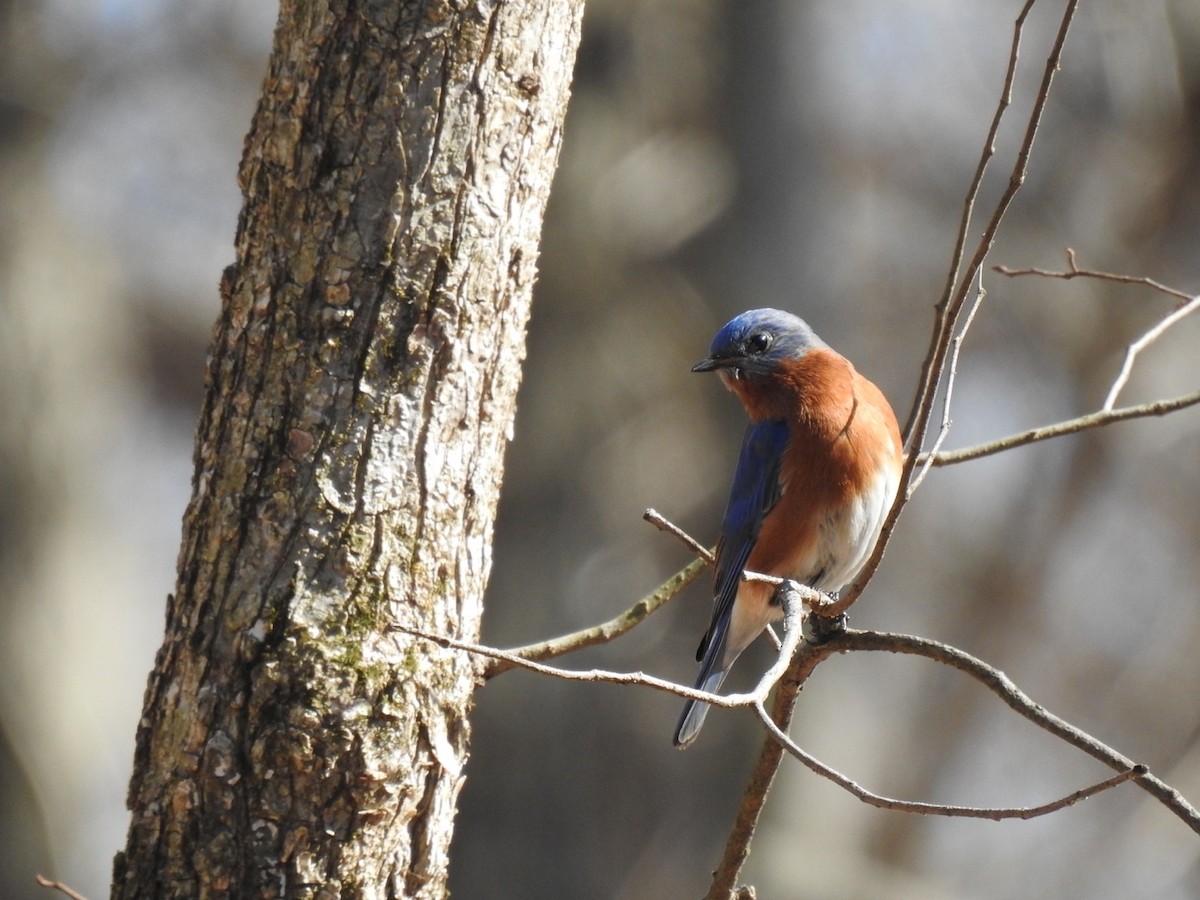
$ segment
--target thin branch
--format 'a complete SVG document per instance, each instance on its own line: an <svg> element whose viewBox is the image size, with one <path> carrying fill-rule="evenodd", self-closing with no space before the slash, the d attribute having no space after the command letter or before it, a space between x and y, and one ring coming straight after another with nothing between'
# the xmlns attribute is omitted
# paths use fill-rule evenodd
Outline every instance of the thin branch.
<svg viewBox="0 0 1200 900"><path fill-rule="evenodd" d="M823 596L813 589L791 580L786 580L781 583L771 601L779 603L783 610L783 638L775 662L762 676L752 696L754 705L760 705L786 673L803 638L804 628L805 608L813 595Z"/></svg>
<svg viewBox="0 0 1200 900"><path fill-rule="evenodd" d="M1009 277L1026 276L1030 275L1067 280L1078 277L1085 277L1125 284L1145 286L1182 301L1174 310L1129 346L1121 368L1110 389L1102 406L1104 412L1112 411L1117 398L1127 383L1138 354L1151 344L1176 323L1200 308L1200 295L1191 295L1145 276L1132 276L1094 270L1085 270L1078 266L1075 251L1068 247L1066 251L1068 270L1059 271L1036 268L1014 269L1003 266L993 266L994 270Z"/></svg>
<svg viewBox="0 0 1200 900"><path fill-rule="evenodd" d="M699 557L674 574L655 590L609 621L576 632L509 650L505 656L488 655L489 661L480 668L481 677L487 680L516 666L516 659L538 661L555 658L580 649L609 642L631 630L664 605L699 575L703 568L713 563L713 554L683 530L653 509L646 509L643 518L660 529L673 535L696 553ZM802 585L798 585L804 604L821 608L830 601L826 595ZM779 586L784 579L747 571L742 575L745 580L762 582ZM783 645L773 631L771 636L777 650Z"/></svg>
<svg viewBox="0 0 1200 900"><path fill-rule="evenodd" d="M395 630L448 647L506 662L513 666L564 680L641 686L727 708L752 706L772 737L764 746L752 780L761 789L745 792L734 830L745 839L727 844L726 855L713 883L719 891L708 896L728 896L727 881L736 879L784 749L817 774L834 782L864 802L880 808L917 814L994 819L1017 818L1026 819L1048 814L1132 779L1200 834L1200 813L1178 792L1148 770L1034 702L1003 672L960 649L939 642L910 635L854 630L840 625L816 638L820 643L801 643L805 588L787 581L777 596L785 614L785 640L777 658L750 693L717 695L641 673L622 673L596 669L580 671L545 665L502 650L399 626ZM920 656L962 671L985 686L1030 722L1117 771L1117 775L1037 807L972 807L899 800L874 794L804 751L786 735L796 694L818 663L832 654L846 651L882 651ZM773 716L766 713L765 702L774 686L780 685Z"/></svg>
<svg viewBox="0 0 1200 900"><path fill-rule="evenodd" d="M1068 247L1066 251L1069 269L1060 271L1037 268L1014 269L1001 265L992 266L993 270L1008 277L1037 276L1070 280L1077 277L1090 278L1125 284L1145 286L1185 302L1192 300L1192 295L1161 283L1151 278L1143 276L1132 276L1095 270L1080 269L1077 264L1075 251Z"/></svg>
<svg viewBox="0 0 1200 900"><path fill-rule="evenodd" d="M913 478L908 489L909 498L917 490L927 474L931 466L930 460L936 456L949 433L952 424L951 409L954 385L957 378L957 368L962 344L986 293L982 283L982 272L980 272L975 298L968 312L962 327L952 342L952 349L949 359L948 374L944 399L942 419L938 434L930 451L922 456L924 463L918 462L921 467L919 473Z"/></svg>
<svg viewBox="0 0 1200 900"><path fill-rule="evenodd" d="M1129 379L1134 362L1141 351L1152 344L1173 325L1200 307L1200 294L1171 313L1150 329L1128 347L1120 372L1111 387L1102 407L1103 411L1111 411L1118 395Z"/></svg>
<svg viewBox="0 0 1200 900"><path fill-rule="evenodd" d="M61 882L49 879L40 874L36 874L35 879L40 886L57 890L73 900L86 900L86 897L70 888Z"/></svg>
<svg viewBox="0 0 1200 900"><path fill-rule="evenodd" d="M643 515L643 519L661 530L671 534L695 552L702 560L711 565L715 563L714 552L705 547L680 528L652 508L647 508Z"/></svg>
<svg viewBox="0 0 1200 900"><path fill-rule="evenodd" d="M967 296L992 246L1001 223L1016 194L1025 180L1034 142L1079 0L1067 0L1055 41L1046 59L1043 78L1028 119L1025 133L1006 187L980 237L974 254L955 289L951 290L961 256L956 250L946 294L939 304L932 343L923 368L920 386L906 433L906 445L909 450L902 472L896 499L885 520L874 550L849 589L844 591L836 603L821 611L822 616L841 614L857 599L882 560L898 519L908 499L908 491L919 456L913 449L923 446L939 381L943 374L950 342ZM1014 24L1014 40L1002 98L984 151L981 170L994 150L994 139L999 120L1008 105L1024 21L1035 0L1028 0ZM969 226L970 214L978 192L978 184L974 183L968 194L959 240L963 240Z"/></svg>
<svg viewBox="0 0 1200 900"><path fill-rule="evenodd" d="M800 747L773 722L760 703L755 709L766 728L785 748L788 752L815 773L835 783L866 804L882 809L914 814L995 820L1014 819L1026 820L1046 815L1074 805L1080 801L1129 781L1146 775L1149 771L1145 765L1135 765L1115 775L1045 804L1033 807L976 807L901 800L878 795L864 788L845 775L826 765Z"/></svg>
<svg viewBox="0 0 1200 900"><path fill-rule="evenodd" d="M713 562L713 554L683 530L652 509L647 509L642 517L660 529L673 535L698 554L698 558L674 574L655 590L613 618L603 623L569 634L511 649L504 656L488 655L488 662L481 666L480 675L486 680L518 666L514 659L540 661L554 658L587 647L609 642L631 630L664 605L699 575L703 568ZM822 608L832 601L827 596L804 585L797 585L805 606ZM779 586L784 580L777 577L747 571L742 575L745 580L762 582ZM780 640L772 630L770 636L777 650L783 646Z"/></svg>
<svg viewBox="0 0 1200 900"><path fill-rule="evenodd" d="M1027 696L1005 673L961 650L939 642L913 636L846 629L828 640L835 650L882 651L918 655L953 667L969 675L993 692L1012 709L1034 724L1118 772L1135 769L1137 764L1102 742L1050 712ZM1169 809L1195 832L1200 834L1200 812L1176 790L1148 771L1138 771L1135 775L1136 782Z"/></svg>
<svg viewBox="0 0 1200 900"><path fill-rule="evenodd" d="M702 560L710 565L716 562L712 552L657 510L649 509L642 513L642 518L660 530L677 538L692 550L699 554ZM833 601L830 596L803 584L796 584L804 598L804 604L810 608L825 608ZM742 581L756 581L765 584L773 584L777 588L786 582L788 578L781 578L777 575L767 575L747 569L742 572Z"/></svg>
<svg viewBox="0 0 1200 900"><path fill-rule="evenodd" d="M567 635L513 649L507 652L514 658L537 661L549 659L590 646L606 643L626 633L664 605L699 575L708 563L702 558L694 560L649 594L615 617L601 624ZM515 666L509 659L493 657L481 670L482 678L489 679Z"/></svg>
<svg viewBox="0 0 1200 900"><path fill-rule="evenodd" d="M648 508L643 515L643 519L660 529L674 536L699 555L701 559L708 564L715 564L715 552L704 547L687 533L652 508ZM782 579L747 571L743 571L743 580L764 582L778 585L782 583ZM766 631L776 651L782 647L782 642L771 625L767 625ZM826 596L821 594L813 602L819 604L826 602Z"/></svg>
<svg viewBox="0 0 1200 900"><path fill-rule="evenodd" d="M786 671L803 635L804 600L816 591L788 580L775 595L783 610L785 635L776 661L761 677L753 691L747 693L720 695L688 687L644 673L623 673L599 669L583 670L569 670L534 661L516 653L394 624L391 630L428 640L445 648L455 649L505 663L507 668L520 668L564 680L643 686L722 707L750 706L763 701Z"/></svg>
<svg viewBox="0 0 1200 900"><path fill-rule="evenodd" d="M753 701L753 695L718 695L683 686L670 681L642 673L625 673L600 669L580 670L569 670L527 659L512 652L394 624L390 630L430 641L444 648L460 650L475 655L507 663L507 668L519 668L563 680L641 686L677 695L681 697L703 701L713 706L732 707L750 705Z"/></svg>
<svg viewBox="0 0 1200 900"><path fill-rule="evenodd" d="M1200 390L1177 398L1156 401L1109 411L1099 411L1059 423L1032 429L990 442L954 451L941 452L934 455L922 455L921 461L932 467L947 466L980 458L1052 438L1075 433L1127 420L1152 416L1162 416L1200 403Z"/></svg>
<svg viewBox="0 0 1200 900"><path fill-rule="evenodd" d="M924 440L913 441L913 433L922 417L922 410L926 403L931 402L941 375L940 367L948 332L952 333L951 320L954 314L951 304L959 278L976 202L988 167L996 151L996 140L1002 119L1011 105L1024 22L1036 0L1028 0L1015 20L1011 50L998 104L988 131L976 170L967 191L943 295L936 308L937 314L929 348L922 369L919 387L904 431L904 445L910 448L920 445Z"/></svg>

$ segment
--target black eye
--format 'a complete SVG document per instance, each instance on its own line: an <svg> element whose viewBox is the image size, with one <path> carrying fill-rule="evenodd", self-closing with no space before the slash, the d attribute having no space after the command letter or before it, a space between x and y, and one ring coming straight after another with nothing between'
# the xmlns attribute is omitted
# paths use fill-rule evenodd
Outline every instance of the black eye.
<svg viewBox="0 0 1200 900"><path fill-rule="evenodd" d="M746 343L747 347L752 353L759 354L763 353L771 346L773 339L771 334L767 332L757 332L749 337Z"/></svg>

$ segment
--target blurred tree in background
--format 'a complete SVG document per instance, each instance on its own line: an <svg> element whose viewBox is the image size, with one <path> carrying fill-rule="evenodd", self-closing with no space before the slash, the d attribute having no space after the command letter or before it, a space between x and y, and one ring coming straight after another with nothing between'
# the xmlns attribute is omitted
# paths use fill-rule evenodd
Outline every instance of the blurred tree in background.
<svg viewBox="0 0 1200 900"><path fill-rule="evenodd" d="M680 566L683 552L638 519L653 504L704 539L714 533L742 426L737 404L687 372L721 322L750 305L792 308L907 409L969 178L996 99L1018 4L589 0L561 164L547 220L515 438L509 453L483 637L495 645L519 644L605 619ZM4 373L0 506L0 895L32 896L35 870L99 897L128 822L123 803L143 689L159 641L186 497L203 359L239 207L235 170L263 73L275 11L269 4L164 0L10 0L0 5L0 365ZM910 509L853 624L913 632L953 642L1000 666L1038 700L1155 770L1194 800L1200 793L1200 590L1200 468L1195 411L1082 434L932 474ZM700 743L682 756L669 746L676 701L636 689L558 683L513 672L479 693L450 885L459 896L608 897L700 895L716 858L760 733L747 714L714 714ZM1058 268L1069 245L1084 264L1200 290L1200 16L1193 1L1084 3L1026 183L991 261ZM765 897L1190 897L1200 891L1195 836L1140 792L1124 788L1037 822L961 822L873 811L796 767L785 766L747 873ZM896 796L964 803L1033 804L1096 777L1094 764L1028 727L966 681L927 663L859 655L823 666L803 693L792 734L807 748L872 787ZM1085 412L1099 404L1127 342L1164 312L1160 297L1097 282L1012 281L989 275L985 305L963 351L950 448ZM686 682L710 606L701 587L617 644L582 652L570 665L651 671ZM1180 394L1200 381L1196 322L1185 322L1140 364L1127 401ZM1026 56L1043 57L1057 11L1036 6ZM1039 73L1029 70L1017 84L1019 108ZM1001 134L1001 153L1020 139L1015 127Z"/></svg>

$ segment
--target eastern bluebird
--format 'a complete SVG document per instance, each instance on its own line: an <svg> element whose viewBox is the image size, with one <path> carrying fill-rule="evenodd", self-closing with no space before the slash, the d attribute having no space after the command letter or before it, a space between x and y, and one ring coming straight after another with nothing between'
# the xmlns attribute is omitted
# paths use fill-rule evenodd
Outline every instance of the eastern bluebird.
<svg viewBox="0 0 1200 900"><path fill-rule="evenodd" d="M896 493L902 464L902 446L895 415L881 391L821 340L801 318L777 309L754 309L736 316L715 335L708 357L691 368L695 372L717 371L726 387L738 397L749 416L717 546L712 621L696 652L701 664L695 686L709 692L717 692L736 658L770 623L783 617L771 584L741 580L745 570L792 579L831 594L853 580L871 554ZM707 703L687 701L673 740L680 749L695 739L707 714Z"/></svg>

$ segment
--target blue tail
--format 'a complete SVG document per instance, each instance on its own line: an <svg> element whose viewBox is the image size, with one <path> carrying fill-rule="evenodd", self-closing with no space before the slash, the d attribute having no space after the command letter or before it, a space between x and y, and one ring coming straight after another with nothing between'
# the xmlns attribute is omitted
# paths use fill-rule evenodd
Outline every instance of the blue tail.
<svg viewBox="0 0 1200 900"><path fill-rule="evenodd" d="M730 668L729 664L718 666L718 662L725 654L726 623L722 622L708 640L699 672L694 686L698 689L713 693L719 690ZM689 699L685 705L676 729L673 741L676 748L683 749L695 739L702 726L709 709L709 704Z"/></svg>

